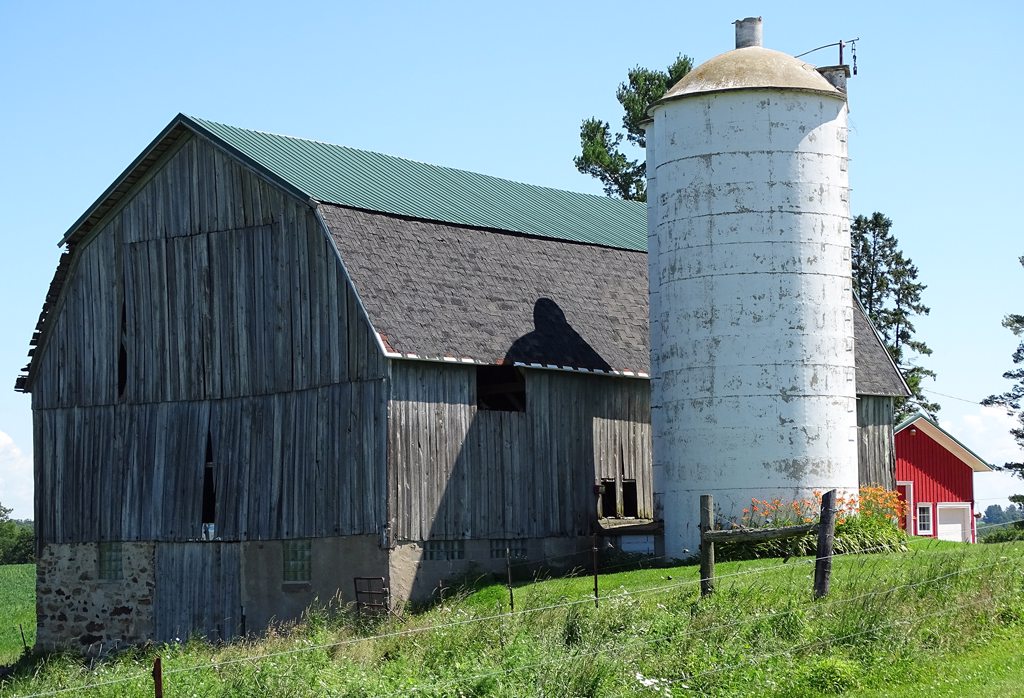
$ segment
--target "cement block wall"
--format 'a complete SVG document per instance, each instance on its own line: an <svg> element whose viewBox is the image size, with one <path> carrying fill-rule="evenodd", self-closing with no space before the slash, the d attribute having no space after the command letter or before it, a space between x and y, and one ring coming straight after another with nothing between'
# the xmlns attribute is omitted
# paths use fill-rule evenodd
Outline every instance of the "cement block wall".
<svg viewBox="0 0 1024 698"><path fill-rule="evenodd" d="M283 548L281 540L241 543L241 602L245 610L247 630L257 632L265 629L275 622L298 620L313 603L325 604L335 599L343 603L355 601L353 578L358 577L388 577L388 553L380 548L378 536L344 536L311 539L311 578L309 582L284 582L282 577L283 561Z"/></svg>
<svg viewBox="0 0 1024 698"><path fill-rule="evenodd" d="M437 599L442 588L448 588L462 581L468 581L474 576L506 575L506 560L504 556L491 557L491 541L487 539L464 540L462 559L431 560L426 558L424 542L406 541L397 544L390 552L388 572L393 602L400 605L406 602L421 603ZM526 547L526 557L515 561L514 575L520 576L532 570L546 567L551 569L570 568L577 563L576 557L586 560L590 550L590 539L574 537L550 537L520 540L516 542Z"/></svg>

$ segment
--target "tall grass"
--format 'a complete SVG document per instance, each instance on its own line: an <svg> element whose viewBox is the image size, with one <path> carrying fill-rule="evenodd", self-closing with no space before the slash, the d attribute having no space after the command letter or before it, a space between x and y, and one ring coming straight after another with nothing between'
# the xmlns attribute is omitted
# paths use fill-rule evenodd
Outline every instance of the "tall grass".
<svg viewBox="0 0 1024 698"><path fill-rule="evenodd" d="M23 648L20 626L24 631L28 645L35 644L35 564L21 564L19 565L0 565L0 666L11 663L22 654Z"/></svg>
<svg viewBox="0 0 1024 698"><path fill-rule="evenodd" d="M336 606L312 609L301 623L263 638L215 647L201 641L131 652L96 663L68 656L25 659L0 689L0 694L15 695L66 688L85 696L153 695L149 671L156 651L164 656L166 695L237 696L265 695L594 696L752 695L818 696L859 690L866 694L922 679L919 667L967 652L983 652L986 642L1024 629L1024 546L1017 544L974 546L914 540L908 552L835 557L831 595L815 602L811 597L812 560L751 560L720 565L715 595L700 599L696 566L631 571L601 576L601 607L593 607L591 578L555 579L516 587L516 614L508 613L507 589L499 585L480 585L428 610L399 619L360 621ZM131 680L91 688L87 685L123 678Z"/></svg>

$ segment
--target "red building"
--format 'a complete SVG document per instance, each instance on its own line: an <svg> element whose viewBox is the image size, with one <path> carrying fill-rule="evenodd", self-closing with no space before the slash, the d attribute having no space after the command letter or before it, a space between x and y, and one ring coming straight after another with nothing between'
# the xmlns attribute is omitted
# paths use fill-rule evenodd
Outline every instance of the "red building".
<svg viewBox="0 0 1024 698"><path fill-rule="evenodd" d="M973 475L977 472L990 472L992 468L962 443L925 416L918 414L901 423L895 430L896 479L899 495L909 504L907 518L901 525L913 535L935 537L939 539L966 542L976 542L973 489Z"/></svg>

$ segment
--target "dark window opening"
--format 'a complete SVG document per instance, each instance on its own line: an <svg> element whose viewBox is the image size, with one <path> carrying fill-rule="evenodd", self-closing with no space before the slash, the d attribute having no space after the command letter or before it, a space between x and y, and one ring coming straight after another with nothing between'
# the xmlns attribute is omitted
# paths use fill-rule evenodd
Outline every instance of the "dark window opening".
<svg viewBox="0 0 1024 698"><path fill-rule="evenodd" d="M123 398L126 390L127 376L127 353L123 340L120 345L118 360L117 387L118 397Z"/></svg>
<svg viewBox="0 0 1024 698"><path fill-rule="evenodd" d="M216 499L215 494L213 464L207 464L204 468L203 496L202 507L202 524L209 524L215 523L215 519Z"/></svg>
<svg viewBox="0 0 1024 698"><path fill-rule="evenodd" d="M204 472L202 504L202 524L211 524L215 523L216 508L216 495L215 488L212 440L211 435L208 433L207 439Z"/></svg>
<svg viewBox="0 0 1024 698"><path fill-rule="evenodd" d="M615 479L605 479L600 482L603 488L601 492L601 515L606 518L613 518L617 516L617 487Z"/></svg>
<svg viewBox="0 0 1024 698"><path fill-rule="evenodd" d="M635 480L623 480L622 485L623 513L623 518L638 518L638 508L637 485Z"/></svg>
<svg viewBox="0 0 1024 698"><path fill-rule="evenodd" d="M489 410L524 412L526 407L526 387L523 373L517 368L513 366L477 366L477 399L478 409Z"/></svg>
<svg viewBox="0 0 1024 698"><path fill-rule="evenodd" d="M639 518L638 493L636 480L628 480L602 479L600 491L600 509L599 516L603 518Z"/></svg>
<svg viewBox="0 0 1024 698"><path fill-rule="evenodd" d="M120 326L121 330L120 344L118 357L117 374L117 393L119 398L123 398L126 390L128 363L125 339L126 329L126 304L122 302Z"/></svg>

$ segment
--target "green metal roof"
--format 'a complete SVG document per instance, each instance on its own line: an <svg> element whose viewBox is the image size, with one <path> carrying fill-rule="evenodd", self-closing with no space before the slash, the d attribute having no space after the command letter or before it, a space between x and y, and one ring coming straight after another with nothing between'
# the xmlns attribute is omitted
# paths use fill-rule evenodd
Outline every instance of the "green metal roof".
<svg viewBox="0 0 1024 698"><path fill-rule="evenodd" d="M646 252L646 206L642 203L536 186L494 177L326 143L248 130L184 115L182 119L198 131L219 140L245 158L267 170L290 187L312 199L360 209L471 226L512 231L530 235Z"/></svg>

